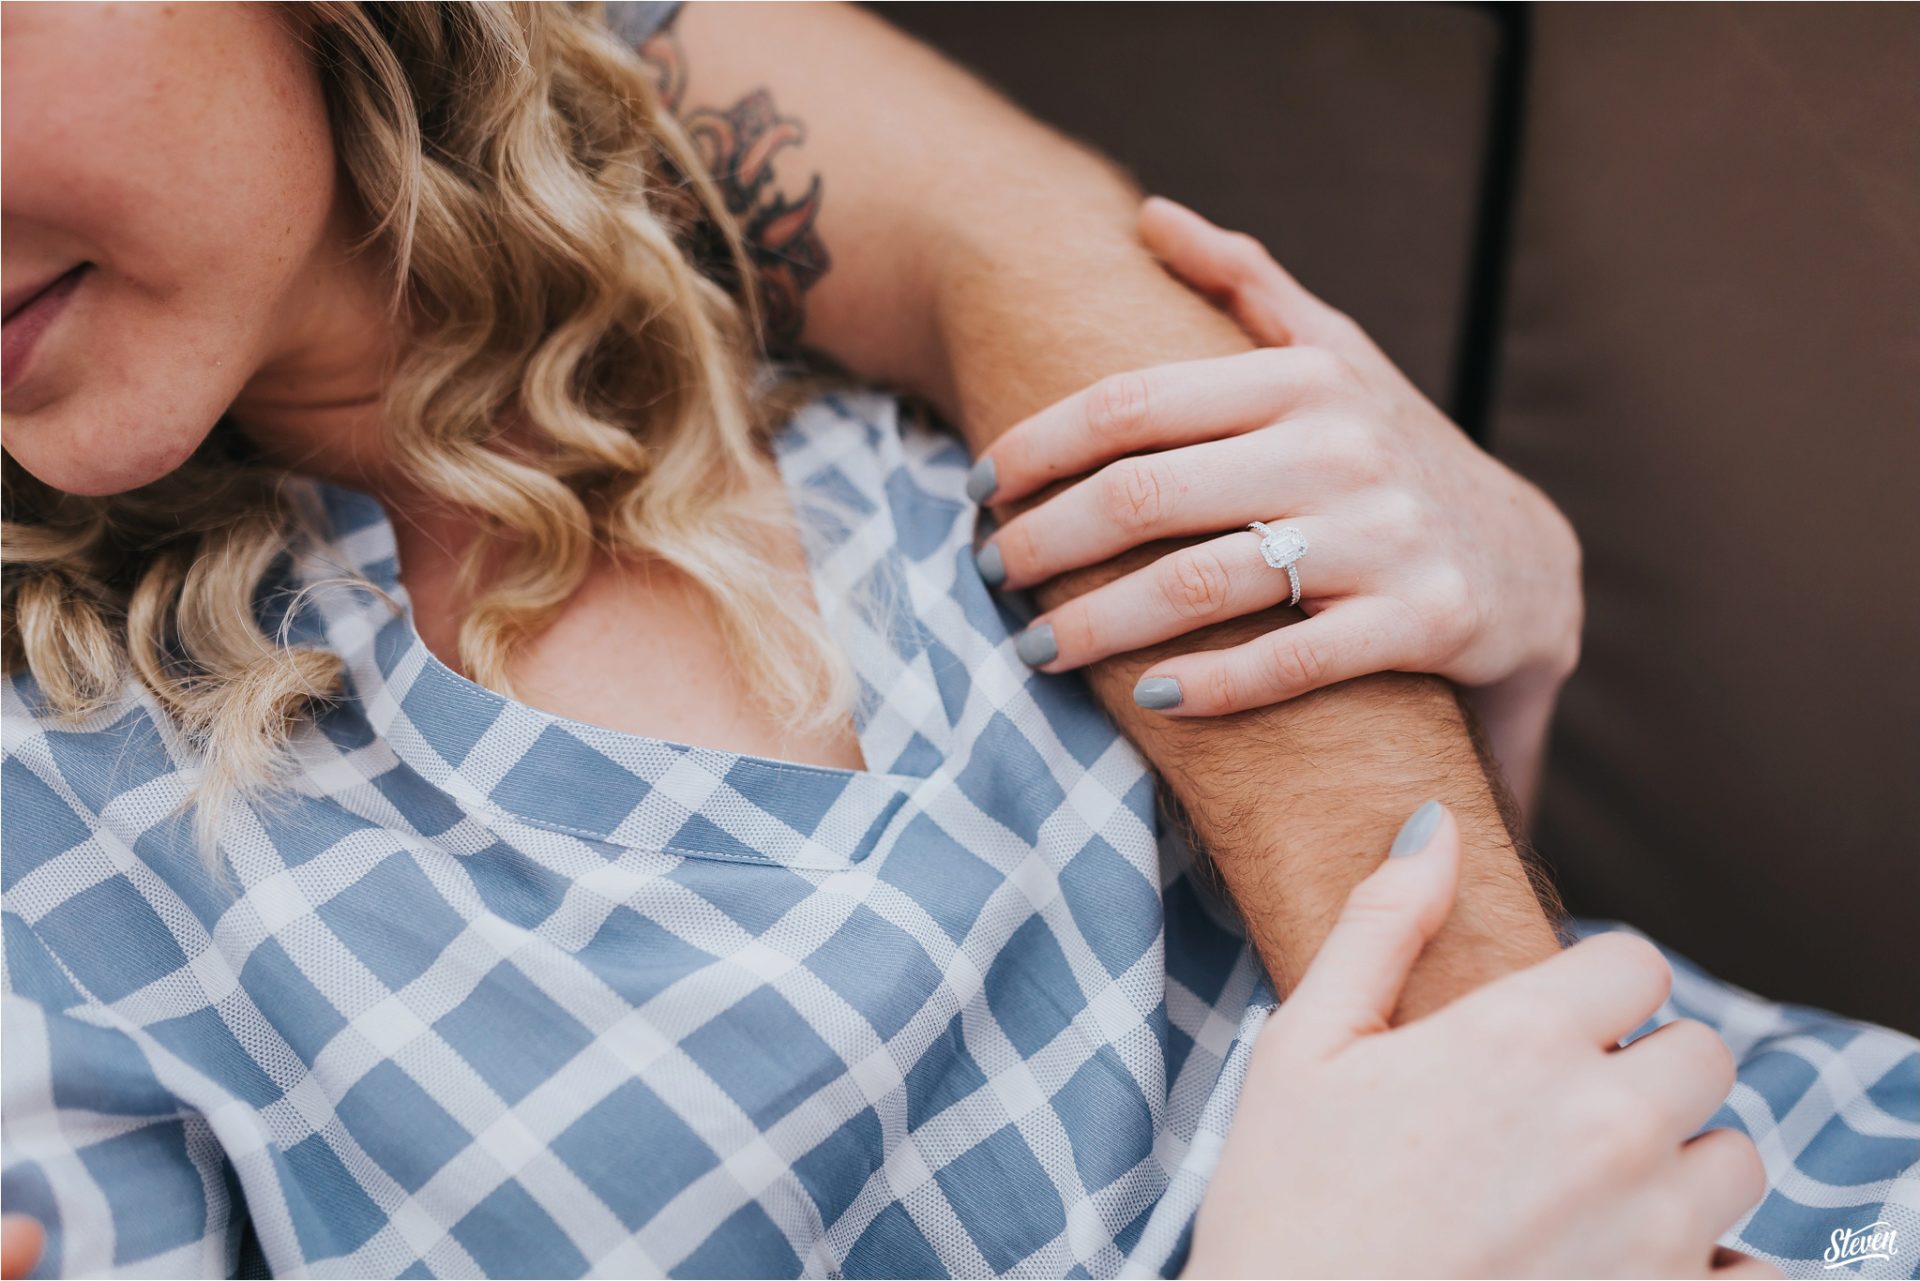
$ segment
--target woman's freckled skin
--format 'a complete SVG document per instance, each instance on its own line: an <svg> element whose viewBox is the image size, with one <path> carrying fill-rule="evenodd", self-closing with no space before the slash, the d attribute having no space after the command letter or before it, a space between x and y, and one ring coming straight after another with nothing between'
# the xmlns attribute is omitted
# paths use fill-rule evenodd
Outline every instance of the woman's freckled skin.
<svg viewBox="0 0 1920 1281"><path fill-rule="evenodd" d="M115 492L149 482L192 452L256 374L313 337L315 314L376 337L388 321L382 307L341 303L341 294L385 295L357 281L375 270L369 263L342 270L359 222L343 199L320 80L278 6L72 5L6 5L0 52L0 122L7 167L0 246L9 287L94 264L5 399L5 445L13 460L50 485L86 495Z"/></svg>

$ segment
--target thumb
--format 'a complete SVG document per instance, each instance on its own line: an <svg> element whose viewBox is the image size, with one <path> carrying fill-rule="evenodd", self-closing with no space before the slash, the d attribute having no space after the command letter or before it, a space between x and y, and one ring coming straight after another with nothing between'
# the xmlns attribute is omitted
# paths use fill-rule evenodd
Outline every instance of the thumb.
<svg viewBox="0 0 1920 1281"><path fill-rule="evenodd" d="M1324 1058L1361 1037L1386 1031L1411 968L1429 940L1437 933L1451 910L1460 874L1459 832L1450 811L1435 800L1418 808L1403 824L1386 861L1352 891L1337 922L1306 973L1282 1007L1288 1041L1298 1050Z"/></svg>
<svg viewBox="0 0 1920 1281"><path fill-rule="evenodd" d="M1293 279L1253 236L1220 228L1194 211L1163 197L1148 197L1139 214L1139 230L1145 246L1181 278L1227 308L1250 336L1263 345L1278 346L1301 342L1328 346L1345 338L1332 322L1339 315Z"/></svg>
<svg viewBox="0 0 1920 1281"><path fill-rule="evenodd" d="M44 1234L39 1224L33 1219L19 1215L7 1215L0 1222L0 1276L8 1279L26 1277L38 1262L44 1241Z"/></svg>

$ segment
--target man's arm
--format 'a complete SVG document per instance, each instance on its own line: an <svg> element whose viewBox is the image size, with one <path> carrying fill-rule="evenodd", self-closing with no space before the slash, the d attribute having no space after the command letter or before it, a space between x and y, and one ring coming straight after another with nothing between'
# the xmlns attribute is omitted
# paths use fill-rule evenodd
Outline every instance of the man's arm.
<svg viewBox="0 0 1920 1281"><path fill-rule="evenodd" d="M1138 194L1112 167L1024 116L970 77L866 13L837 5L692 5L644 53L673 72L676 104L751 233L773 297L768 311L799 339L864 377L921 393L959 427L976 451L1025 415L1103 377L1149 365L1249 349L1241 330L1158 268L1133 233ZM1262 958L1284 990L1303 972L1349 891L1376 863L1400 821L1424 799L1439 798L1456 812L1469 849L1458 907L1410 982L1401 1011L1416 1015L1495 975L1548 955L1556 944L1500 813L1453 689L1433 678L1383 673L1255 712L1211 720L1174 720L1136 707L1130 691L1153 651L1100 662L1088 674L1103 705L1167 780L1234 895ZM1164 552L1152 547L1042 588L1041 601L1055 604ZM1300 616L1280 610L1219 625L1179 646L1235 644Z"/></svg>

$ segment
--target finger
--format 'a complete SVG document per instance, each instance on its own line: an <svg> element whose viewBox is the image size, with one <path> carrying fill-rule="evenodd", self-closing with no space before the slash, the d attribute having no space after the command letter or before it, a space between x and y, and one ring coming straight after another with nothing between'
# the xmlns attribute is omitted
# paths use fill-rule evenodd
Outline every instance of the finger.
<svg viewBox="0 0 1920 1281"><path fill-rule="evenodd" d="M969 493L976 501L1002 504L1019 500L1060 479L1077 476L1130 453L1223 438L1269 424L1323 391L1322 362L1315 354L1263 351L1173 364L1110 376L1039 411L1002 434L969 474Z"/></svg>
<svg viewBox="0 0 1920 1281"><path fill-rule="evenodd" d="M986 544L996 550L1004 577L994 584L1011 590L1027 588L1068 571L1107 560L1129 549L1158 539L1215 534L1259 520L1272 522L1318 498L1325 502L1330 467L1312 433L1278 429L1118 460L1009 521Z"/></svg>
<svg viewBox="0 0 1920 1281"><path fill-rule="evenodd" d="M1141 705L1179 717L1217 716L1280 703L1322 687L1382 670L1396 670L1416 652L1416 638L1409 634L1404 610L1378 597L1338 602L1308 620L1279 628L1239 646L1178 656L1153 665L1136 683L1135 698Z"/></svg>
<svg viewBox="0 0 1920 1281"><path fill-rule="evenodd" d="M1192 210L1161 197L1150 197L1142 206L1138 226L1146 247L1183 279L1223 304L1255 340L1272 345L1309 344L1329 346L1348 354L1360 333L1350 320L1298 283L1254 237L1220 228Z"/></svg>
<svg viewBox="0 0 1920 1281"><path fill-rule="evenodd" d="M1722 1105L1734 1085L1735 1065L1731 1054L1717 1033L1695 1020L1676 1020L1641 1038L1608 1059L1607 1069L1626 1080L1660 1118L1666 1130L1678 1141L1695 1133Z"/></svg>
<svg viewBox="0 0 1920 1281"><path fill-rule="evenodd" d="M1446 919L1456 894L1459 870L1459 834L1451 813L1436 801L1419 807L1403 826L1386 861L1350 892L1342 913L1304 975L1281 1008L1284 1041L1291 1051L1325 1057L1362 1036L1385 1031L1415 960Z"/></svg>
<svg viewBox="0 0 1920 1281"><path fill-rule="evenodd" d="M1517 1028L1536 1025L1568 1029L1583 1045L1610 1050L1657 1011L1672 987L1672 970L1657 948L1639 937L1624 932L1593 936L1531 967L1503 977L1455 1002L1461 1012Z"/></svg>
<svg viewBox="0 0 1920 1281"><path fill-rule="evenodd" d="M1719 1246L1715 1251L1711 1265L1709 1275L1715 1278L1766 1279L1780 1278L1784 1275L1776 1268L1755 1257Z"/></svg>
<svg viewBox="0 0 1920 1281"><path fill-rule="evenodd" d="M1703 1238L1718 1238L1766 1195L1766 1169L1752 1141L1741 1131L1718 1128L1687 1143L1680 1153L1681 1173L1687 1205L1695 1212L1693 1227Z"/></svg>
<svg viewBox="0 0 1920 1281"><path fill-rule="evenodd" d="M1251 337L1268 345L1289 345L1297 337L1288 313L1300 310L1305 292L1253 236L1222 229L1189 208L1162 197L1150 197L1142 204L1138 226L1144 245L1182 279L1226 307Z"/></svg>
<svg viewBox="0 0 1920 1281"><path fill-rule="evenodd" d="M40 1256L44 1243L44 1232L38 1222L26 1216L9 1215L0 1220L0 1278L8 1279L25 1277L32 1271Z"/></svg>
<svg viewBox="0 0 1920 1281"><path fill-rule="evenodd" d="M1717 1279L1725 1278L1734 1281L1772 1281L1785 1277L1780 1270L1762 1261L1741 1255L1738 1261L1714 1267L1708 1275Z"/></svg>
<svg viewBox="0 0 1920 1281"><path fill-rule="evenodd" d="M1253 613L1290 601L1292 585L1287 574L1268 565L1260 553L1261 536L1252 530L1242 530L1168 553L1153 563L1099 587L1034 620L1019 644L1021 657L1042 670L1059 673L1113 655L1159 643L1219 621ZM1298 564L1306 600L1338 598L1354 590L1371 566L1337 554L1316 554ZM1310 518L1285 525L1296 530L1313 550L1324 522Z"/></svg>

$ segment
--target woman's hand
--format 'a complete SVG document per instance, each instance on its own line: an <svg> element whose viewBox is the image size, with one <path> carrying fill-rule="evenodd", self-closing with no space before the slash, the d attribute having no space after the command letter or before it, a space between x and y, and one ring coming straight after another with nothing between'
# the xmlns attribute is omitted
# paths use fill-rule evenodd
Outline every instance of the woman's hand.
<svg viewBox="0 0 1920 1281"><path fill-rule="evenodd" d="M38 1261L44 1242L44 1232L35 1220L22 1215L8 1215L0 1220L0 1279L7 1281L28 1276Z"/></svg>
<svg viewBox="0 0 1920 1281"><path fill-rule="evenodd" d="M1724 1100L1735 1078L1731 1056L1717 1036L1698 1022L1674 1022L1620 1050L1616 1043L1659 1008L1672 976L1654 947L1629 935L1598 936L1394 1031L1387 1029L1407 972L1451 909L1459 871L1458 833L1448 812L1432 802L1409 820L1386 863L1358 887L1310 969L1257 1039L1236 1117L1196 1225L1188 1273L1197 1276L1774 1276L1762 1263L1715 1250L1715 1239L1764 1193L1764 1171L1751 1141L1729 1129L1690 1138Z"/></svg>
<svg viewBox="0 0 1920 1281"><path fill-rule="evenodd" d="M1211 622L1288 602L1289 576L1264 562L1250 520L1298 530L1310 548L1297 565L1309 619L1235 648L1170 657L1144 673L1135 697L1172 715L1213 716L1281 701L1334 682L1388 669L1430 672L1491 692L1487 709L1499 720L1538 720L1577 657L1582 612L1577 539L1547 497L1478 448L1415 389L1354 323L1301 288L1249 237L1224 232L1182 207L1156 198L1142 209L1142 236L1176 273L1223 304L1266 349L1242 355L1163 366L1107 379L1013 427L976 465L970 492L996 504L1016 502L1065 477L1095 473L1006 522L980 553L983 574L994 584L1018 590L1153 540L1215 534L1038 618L1018 646L1023 659L1055 672L1170 639Z"/></svg>

